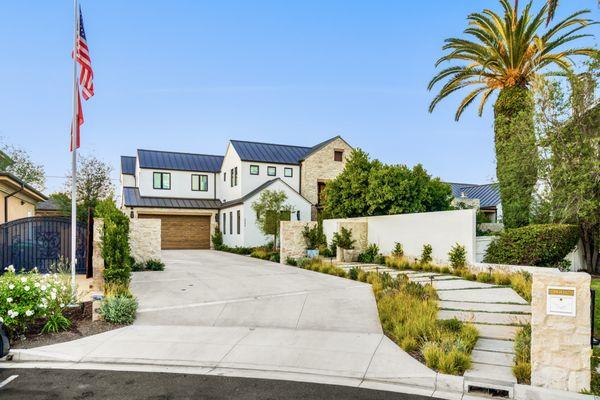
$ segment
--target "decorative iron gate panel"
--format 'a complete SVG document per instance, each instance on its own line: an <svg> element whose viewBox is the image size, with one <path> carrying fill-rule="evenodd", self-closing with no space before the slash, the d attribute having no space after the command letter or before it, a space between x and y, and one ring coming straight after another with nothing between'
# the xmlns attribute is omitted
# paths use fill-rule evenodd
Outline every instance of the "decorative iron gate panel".
<svg viewBox="0 0 600 400"><path fill-rule="evenodd" d="M24 269L28 271L36 267L43 273L49 272L53 264L62 259L70 261L71 253L71 222L69 217L29 217L8 222L0 225L0 274L4 272L5 267L12 265L18 270ZM76 253L77 263L76 269L77 273L85 273L87 265L86 249L87 235L87 228L85 223L77 222L77 246Z"/></svg>

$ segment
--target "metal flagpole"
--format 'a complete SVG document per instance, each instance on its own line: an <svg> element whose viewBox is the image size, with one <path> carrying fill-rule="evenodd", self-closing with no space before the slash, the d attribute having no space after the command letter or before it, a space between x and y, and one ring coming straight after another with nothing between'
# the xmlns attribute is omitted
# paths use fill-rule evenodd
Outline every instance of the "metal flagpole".
<svg viewBox="0 0 600 400"><path fill-rule="evenodd" d="M77 192L76 188L77 180L77 133L79 128L78 91L79 90L77 78L77 52L79 23L78 0L74 0L74 16L75 20L74 27L73 71L73 111L71 143L72 151L72 163L71 216L71 283L74 296L77 294L76 279L75 275L76 269L76 233L77 213L76 198Z"/></svg>

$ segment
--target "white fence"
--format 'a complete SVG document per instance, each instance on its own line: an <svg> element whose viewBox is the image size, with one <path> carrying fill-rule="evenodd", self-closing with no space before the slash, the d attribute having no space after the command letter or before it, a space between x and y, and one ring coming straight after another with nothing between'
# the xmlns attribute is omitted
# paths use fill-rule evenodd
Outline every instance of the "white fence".
<svg viewBox="0 0 600 400"><path fill-rule="evenodd" d="M402 243L405 255L411 257L419 257L422 251L423 245L428 244L432 245L432 257L436 263L447 263L449 250L457 243L465 246L468 262L473 264L476 260L476 211L472 209L422 213L341 219L331 219L323 221L323 229L329 244L333 237L333 233L337 231L337 223L344 220L353 221L368 221L368 242L379 246L381 253L388 254L393 250L396 242Z"/></svg>

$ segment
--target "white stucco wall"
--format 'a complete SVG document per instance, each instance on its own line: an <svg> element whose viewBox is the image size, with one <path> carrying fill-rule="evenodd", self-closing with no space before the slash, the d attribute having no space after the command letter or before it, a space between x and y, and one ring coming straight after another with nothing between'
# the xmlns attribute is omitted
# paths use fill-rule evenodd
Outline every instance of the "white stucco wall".
<svg viewBox="0 0 600 400"><path fill-rule="evenodd" d="M267 181L277 178L280 178L298 192L300 191L300 167L296 165L260 163L256 162L249 162L243 161L241 169L242 196L246 194ZM255 165L259 166L259 175L250 175L250 165ZM267 168L268 166L276 167L276 176L267 176ZM292 177L284 177L284 168L292 168Z"/></svg>
<svg viewBox="0 0 600 400"><path fill-rule="evenodd" d="M238 246L244 246L245 241L244 240L246 233L244 226L244 222L245 214L244 205L238 205L221 210L219 216L219 226L222 233L223 231L223 241L225 245L233 247ZM240 211L240 232L238 235L237 224L237 211ZM223 226L223 214L226 214L226 227ZM233 233L231 232L230 227L233 227Z"/></svg>
<svg viewBox="0 0 600 400"><path fill-rule="evenodd" d="M231 246L239 246L250 247L261 246L272 240L272 236L266 236L260 230L257 224L256 214L252 208L252 204L259 199L261 193L257 193L242 205L233 206L229 208L221 210L220 219L220 223L222 223L222 213L227 212L227 234L223 235L225 244ZM296 192L281 181L277 181L265 189L274 191L281 190L285 192L287 196L286 204L290 205L293 211L291 218L292 221L298 221L296 211L300 211L300 221L310 221L311 204ZM235 223L236 219L236 211L241 208L241 234L237 236ZM234 235L229 235L229 220L230 216L229 212L233 212L234 224Z"/></svg>
<svg viewBox="0 0 600 400"><path fill-rule="evenodd" d="M205 199L211 199L215 198L215 174L208 172L198 172L169 170L147 169L139 169L138 178L138 185L141 196L156 197L190 198ZM153 172L163 172L170 173L171 177L171 190L153 189ZM208 191L192 191L191 186L191 176L194 174L208 176Z"/></svg>
<svg viewBox="0 0 600 400"><path fill-rule="evenodd" d="M368 217L347 219L347 220L368 221L368 241L378 245L382 254L390 254L396 242L400 242L403 246L405 254L410 257L419 257L424 244L430 244L432 248L432 258L439 263L448 263L448 252L457 243L464 245L467 252L467 261L471 263L475 262L476 246L475 240L476 236L476 211L472 209L461 210ZM330 219L323 222L324 232L329 244L337 227L337 222L344 219Z"/></svg>
<svg viewBox="0 0 600 400"><path fill-rule="evenodd" d="M242 186L244 178L241 169L241 161L239 156L232 145L229 143L221 168L221 172L219 175L219 181L217 187L217 197L223 201L231 201L242 197ZM237 186L231 187L231 169L237 167L238 167L238 182ZM226 180L222 179L225 175Z"/></svg>

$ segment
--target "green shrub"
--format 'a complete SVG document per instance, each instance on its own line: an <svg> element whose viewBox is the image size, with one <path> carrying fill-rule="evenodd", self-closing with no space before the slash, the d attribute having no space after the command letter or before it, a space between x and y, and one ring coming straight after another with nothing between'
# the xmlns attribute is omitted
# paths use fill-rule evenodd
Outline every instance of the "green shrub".
<svg viewBox="0 0 600 400"><path fill-rule="evenodd" d="M216 228L215 231L211 237L212 242L214 249L219 250L223 245L223 235L219 228Z"/></svg>
<svg viewBox="0 0 600 400"><path fill-rule="evenodd" d="M452 268L457 269L464 268L466 265L466 251L465 247L457 243L451 248L450 253L448 253L450 264Z"/></svg>
<svg viewBox="0 0 600 400"><path fill-rule="evenodd" d="M113 297L111 296L104 299L98 313L108 322L116 324L128 325L133 323L135 319L138 305L136 300L133 298L125 296L119 296Z"/></svg>
<svg viewBox="0 0 600 400"><path fill-rule="evenodd" d="M392 252L392 255L395 257L403 257L404 255L403 247L401 243L397 242L396 241L394 248Z"/></svg>
<svg viewBox="0 0 600 400"><path fill-rule="evenodd" d="M360 268L356 267L351 267L348 272L348 278L354 280L358 280L359 274L361 270Z"/></svg>
<svg viewBox="0 0 600 400"><path fill-rule="evenodd" d="M141 262L134 262L131 264L131 268L132 272L137 272L144 271L145 269L145 263Z"/></svg>
<svg viewBox="0 0 600 400"><path fill-rule="evenodd" d="M515 364L513 367L513 373L517 379L517 382L521 384L529 384L531 375L531 326L528 324L519 329L515 337L514 347L515 353Z"/></svg>
<svg viewBox="0 0 600 400"><path fill-rule="evenodd" d="M364 251L358 255L358 262L365 263L374 263L376 258L379 254L379 247L375 244L370 244L365 251Z"/></svg>
<svg viewBox="0 0 600 400"><path fill-rule="evenodd" d="M297 260L291 257L287 257L286 260L286 264L292 266L297 266Z"/></svg>
<svg viewBox="0 0 600 400"><path fill-rule="evenodd" d="M333 236L332 246L336 248L339 247L343 249L354 249L354 245L355 241L352 237L352 230L342 227L339 232L335 232Z"/></svg>
<svg viewBox="0 0 600 400"><path fill-rule="evenodd" d="M419 345L416 339L412 337L407 336L401 341L400 346L404 351L411 353L417 351L419 347Z"/></svg>
<svg viewBox="0 0 600 400"><path fill-rule="evenodd" d="M386 258L384 255L380 254L379 254L374 258L374 262L375 264L384 265L386 264Z"/></svg>
<svg viewBox="0 0 600 400"><path fill-rule="evenodd" d="M555 267L560 265L565 256L573 250L577 243L579 237L577 227L572 225L558 224L546 224L544 225L533 225L512 229L507 229L496 239L490 244L483 261L489 263L534 266Z"/></svg>
<svg viewBox="0 0 600 400"><path fill-rule="evenodd" d="M227 252L240 255L250 255L255 249L256 248L250 247L241 247L239 246L231 247L223 244L218 248L215 247L216 250Z"/></svg>
<svg viewBox="0 0 600 400"><path fill-rule="evenodd" d="M27 332L32 325L44 323L43 332L54 332L61 329L67 329L70 325L70 321L63 316L62 311L75 298L71 288L68 275L60 274L39 275L35 269L28 273L16 274L13 266L5 268L5 273L0 276L0 321L5 327L12 338Z"/></svg>
<svg viewBox="0 0 600 400"><path fill-rule="evenodd" d="M104 293L105 297L112 297L123 296L133 298L133 297L127 284L122 283L118 282L111 282L105 284L104 289Z"/></svg>
<svg viewBox="0 0 600 400"><path fill-rule="evenodd" d="M431 262L432 260L432 247L430 244L426 244L424 245L423 246L422 253L419 261L420 261L421 264L427 264Z"/></svg>
<svg viewBox="0 0 600 400"><path fill-rule="evenodd" d="M269 261L279 263L280 261L280 253L278 252L271 252L269 257Z"/></svg>
<svg viewBox="0 0 600 400"><path fill-rule="evenodd" d="M129 283L131 272L131 260L129 244L129 218L121 211L117 208L113 199L110 198L99 202L96 206L95 211L96 216L103 219L103 226L101 236L101 254L104 260L104 277L106 282L112 282L116 281L125 283Z"/></svg>
<svg viewBox="0 0 600 400"><path fill-rule="evenodd" d="M161 260L155 259L149 259L148 261L147 259L145 266L147 270L154 271L163 271L165 267L165 265Z"/></svg>
<svg viewBox="0 0 600 400"><path fill-rule="evenodd" d="M444 355L443 351L438 343L431 342L427 342L421 349L423 357L424 357L426 365L430 368L437 371L439 368L440 360Z"/></svg>
<svg viewBox="0 0 600 400"><path fill-rule="evenodd" d="M479 272L478 274L477 272L476 279L477 281L483 283L492 283L493 281L493 275L487 272Z"/></svg>
<svg viewBox="0 0 600 400"><path fill-rule="evenodd" d="M500 271L494 271L493 273L492 271L492 276L494 284L506 286L511 284L511 282L510 275L504 272Z"/></svg>
<svg viewBox="0 0 600 400"><path fill-rule="evenodd" d="M302 233L306 246L308 250L318 249L320 245L326 244L326 239L324 234L320 226L321 225L316 225L311 228L310 229L308 224L304 226Z"/></svg>
<svg viewBox="0 0 600 400"><path fill-rule="evenodd" d="M438 367L438 371L445 374L456 375L462 375L467 370L471 367L471 359L470 355L462 351L455 350L453 349L448 352L444 352L442 356L439 361Z"/></svg>
<svg viewBox="0 0 600 400"><path fill-rule="evenodd" d="M264 248L256 248L251 252L250 256L256 258L267 260L269 259L270 255L269 251Z"/></svg>
<svg viewBox="0 0 600 400"><path fill-rule="evenodd" d="M449 274L451 271L449 267L445 266L440 269L440 273L447 274Z"/></svg>
<svg viewBox="0 0 600 400"><path fill-rule="evenodd" d="M518 272L510 275L510 284L512 289L516 291L519 295L525 299L526 301L531 302L532 281L530 273L524 272Z"/></svg>
<svg viewBox="0 0 600 400"><path fill-rule="evenodd" d="M326 258L330 258L335 257L335 252L331 252L333 251L325 244L323 244L319 246L319 255Z"/></svg>

